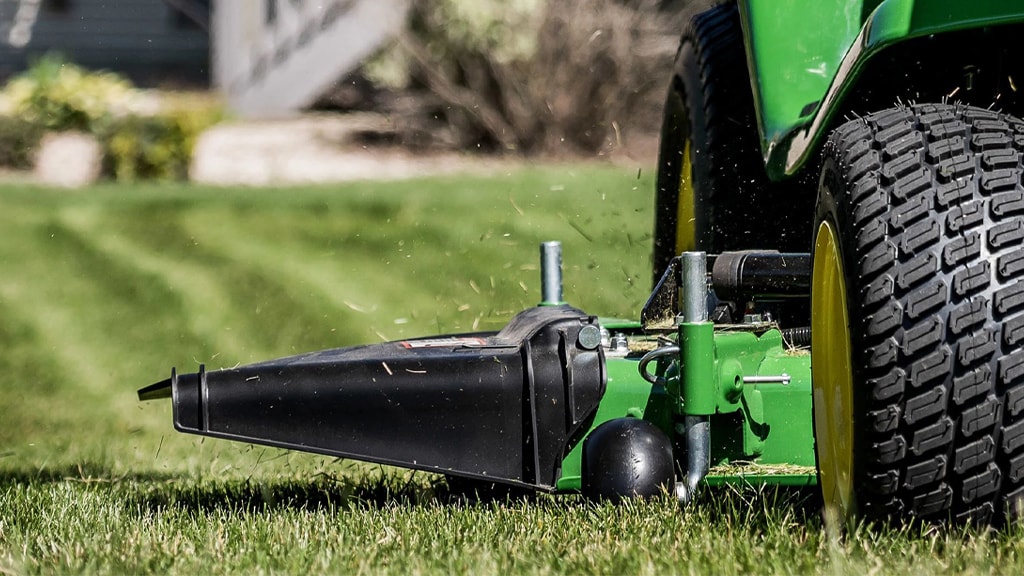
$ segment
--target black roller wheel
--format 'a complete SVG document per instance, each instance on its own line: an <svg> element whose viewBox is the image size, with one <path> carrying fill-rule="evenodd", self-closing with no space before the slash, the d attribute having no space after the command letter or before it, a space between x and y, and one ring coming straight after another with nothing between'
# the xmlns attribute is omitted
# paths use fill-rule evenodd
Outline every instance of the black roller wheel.
<svg viewBox="0 0 1024 576"><path fill-rule="evenodd" d="M628 497L652 497L672 488L675 476L672 442L666 434L651 422L635 418L618 418L604 423L597 427L584 441L581 471L583 494L593 500L608 500L616 502Z"/></svg>
<svg viewBox="0 0 1024 576"><path fill-rule="evenodd" d="M816 448L827 519L847 520L857 516L875 520L910 520L999 525L1020 515L1024 486L1024 165L1024 122L995 112L955 105L919 105L882 111L845 124L832 134L824 149L816 217L812 293L812 362Z"/></svg>
<svg viewBox="0 0 1024 576"><path fill-rule="evenodd" d="M671 258L683 251L697 249L713 253L730 250L753 249L806 250L806 231L811 222L813 194L801 194L791 185L784 203L774 199L779 190L769 182L764 167L738 13L735 3L725 3L695 16L682 38L664 111L658 167L655 214L653 262L654 282L658 280ZM793 216L807 213L806 220Z"/></svg>

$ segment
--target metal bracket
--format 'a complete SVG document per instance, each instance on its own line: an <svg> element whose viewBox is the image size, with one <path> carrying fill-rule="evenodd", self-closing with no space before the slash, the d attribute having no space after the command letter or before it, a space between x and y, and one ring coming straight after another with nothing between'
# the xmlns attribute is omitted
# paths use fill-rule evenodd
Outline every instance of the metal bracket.
<svg viewBox="0 0 1024 576"><path fill-rule="evenodd" d="M745 376L741 379L744 384L774 384L789 385L791 381L791 376L784 373L780 375L752 376Z"/></svg>

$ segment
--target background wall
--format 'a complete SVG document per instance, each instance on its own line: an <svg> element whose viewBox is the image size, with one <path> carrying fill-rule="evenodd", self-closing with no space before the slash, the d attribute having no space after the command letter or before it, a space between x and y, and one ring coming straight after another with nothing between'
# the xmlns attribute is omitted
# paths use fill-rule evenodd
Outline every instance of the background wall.
<svg viewBox="0 0 1024 576"><path fill-rule="evenodd" d="M209 81L209 37L201 22L187 16L208 9L209 1L167 2L160 0L0 0L0 81L25 69L33 58L48 52L59 52L69 60L89 68L102 68L123 73L140 85L206 85Z"/></svg>

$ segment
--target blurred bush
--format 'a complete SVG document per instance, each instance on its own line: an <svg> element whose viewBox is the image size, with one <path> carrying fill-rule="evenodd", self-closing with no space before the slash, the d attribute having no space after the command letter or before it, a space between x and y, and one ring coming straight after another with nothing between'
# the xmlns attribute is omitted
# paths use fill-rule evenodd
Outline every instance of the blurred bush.
<svg viewBox="0 0 1024 576"><path fill-rule="evenodd" d="M33 122L14 116L0 115L0 166L22 170L31 168L33 163L33 155L41 140L44 132L44 128Z"/></svg>
<svg viewBox="0 0 1024 576"><path fill-rule="evenodd" d="M179 124L168 116L127 116L111 123L102 139L104 151L103 172L121 182L132 182L140 180L178 180L186 178L190 153L183 144L184 134Z"/></svg>
<svg viewBox="0 0 1024 576"><path fill-rule="evenodd" d="M66 61L61 56L50 54L37 59L27 71L11 80L3 90L10 110L21 118L50 130L62 131L71 130L90 132L113 115L128 109L136 91L129 81L113 73L105 72L90 72Z"/></svg>
<svg viewBox="0 0 1024 576"><path fill-rule="evenodd" d="M130 115L114 119L103 128L100 138L104 148L103 173L121 182L132 182L140 180L186 180L195 143L201 132L221 119L220 108L207 103L194 101L188 105L169 105L157 114L148 116Z"/></svg>
<svg viewBox="0 0 1024 576"><path fill-rule="evenodd" d="M30 167L32 153L38 144L43 131L82 131L93 135L102 143L104 174L119 181L185 179L196 139L201 132L221 119L222 111L218 103L209 98L172 95L160 97L138 90L126 79L114 73L87 71L57 55L47 55L34 62L27 71L11 80L4 88L2 94L9 118L0 119L0 165L21 168Z"/></svg>
<svg viewBox="0 0 1024 576"><path fill-rule="evenodd" d="M412 0L411 24L395 48L366 65L367 76L380 83L423 88L418 105L402 110L396 122L398 130L411 132L405 139L416 139L415 132L437 130L429 123L440 120L458 147L521 151L525 153L550 152L594 153L619 144L625 129L655 130L682 21L679 9L668 9L664 0Z"/></svg>

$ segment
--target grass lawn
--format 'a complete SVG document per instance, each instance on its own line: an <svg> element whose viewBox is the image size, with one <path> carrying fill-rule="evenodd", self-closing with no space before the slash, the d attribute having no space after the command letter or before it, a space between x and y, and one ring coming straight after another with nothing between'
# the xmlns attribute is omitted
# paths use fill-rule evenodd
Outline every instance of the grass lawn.
<svg viewBox="0 0 1024 576"><path fill-rule="evenodd" d="M514 313L539 301L538 243L552 239L564 242L566 300L591 313L633 318L648 295L653 174L609 167L567 166L519 169L499 176L440 177L401 182L264 190L160 186L102 186L76 192L13 186L0 190L0 574L71 572L104 573L338 573L803 574L1024 573L1024 528L997 533L909 528L900 530L860 528L843 540L826 533L808 494L751 488L708 491L683 514L670 499L614 505L592 505L574 496L482 503L451 499L442 480L428 475L178 434L172 428L169 402L138 403L135 389L166 377L172 365L191 372L202 362L212 369L317 349L440 333L500 328Z"/></svg>

